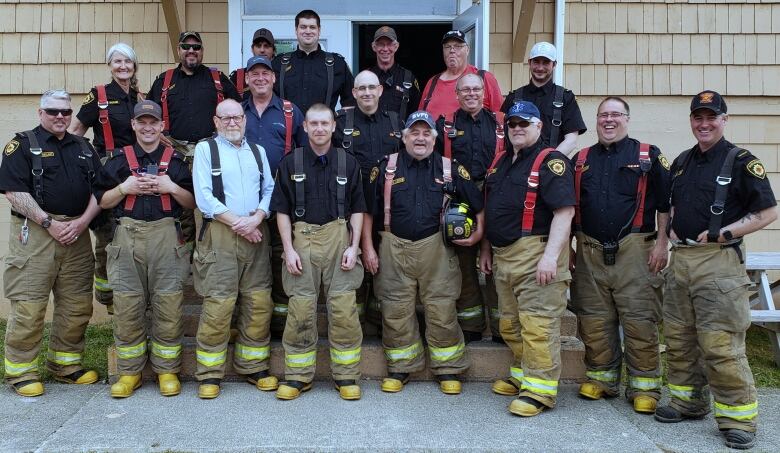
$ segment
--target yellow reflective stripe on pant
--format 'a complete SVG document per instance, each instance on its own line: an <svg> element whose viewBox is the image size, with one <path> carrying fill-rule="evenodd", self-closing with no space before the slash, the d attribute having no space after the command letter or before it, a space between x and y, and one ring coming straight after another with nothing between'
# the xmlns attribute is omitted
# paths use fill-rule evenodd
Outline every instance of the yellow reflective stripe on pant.
<svg viewBox="0 0 780 453"><path fill-rule="evenodd" d="M443 348L429 347L430 351L431 360L436 361L443 362L457 359L463 355L465 351L465 347L464 343L460 343L454 346Z"/></svg>
<svg viewBox="0 0 780 453"><path fill-rule="evenodd" d="M140 343L132 346L117 347L117 354L120 359L131 359L142 356L146 353L147 349L147 343L148 342L144 341Z"/></svg>
<svg viewBox="0 0 780 453"><path fill-rule="evenodd" d="M603 382L616 382L619 377L617 370L605 370L601 371L586 371L586 377L593 380Z"/></svg>
<svg viewBox="0 0 780 453"><path fill-rule="evenodd" d="M273 313L277 315L284 315L286 316L288 312L288 305L286 304L276 304L275 302L273 309Z"/></svg>
<svg viewBox="0 0 780 453"><path fill-rule="evenodd" d="M181 345L170 346L166 346L152 341L152 354L165 359L176 359L180 354L182 349Z"/></svg>
<svg viewBox="0 0 780 453"><path fill-rule="evenodd" d="M537 394L555 396L557 395L558 382L553 380L546 380L524 376L522 380L522 389L530 391Z"/></svg>
<svg viewBox="0 0 780 453"><path fill-rule="evenodd" d="M490 311L489 309L491 319L498 320L500 319L500 311L496 308L490 308Z"/></svg>
<svg viewBox="0 0 780 453"><path fill-rule="evenodd" d="M479 306L470 307L463 310L457 313L458 319L472 319L477 318L482 316L482 305L477 305Z"/></svg>
<svg viewBox="0 0 780 453"><path fill-rule="evenodd" d="M310 366L314 366L316 362L316 350L310 352L299 354L287 354L285 358L286 366L294 368L301 368Z"/></svg>
<svg viewBox="0 0 780 453"><path fill-rule="evenodd" d="M112 289L107 279L104 279L97 276L94 276L94 288L99 291L104 292L110 292L113 290Z"/></svg>
<svg viewBox="0 0 780 453"><path fill-rule="evenodd" d="M208 352L198 349L196 352L196 356L197 362L205 366L217 366L221 365L225 363L226 357L226 351L224 351L213 353Z"/></svg>
<svg viewBox="0 0 780 453"><path fill-rule="evenodd" d="M361 356L361 348L360 347L350 350L345 350L341 351L333 348L330 349L331 361L334 363L344 365L349 365L359 363Z"/></svg>
<svg viewBox="0 0 780 453"><path fill-rule="evenodd" d="M524 375L524 373L522 369L513 367L510 367L510 376L521 382L522 382Z"/></svg>
<svg viewBox="0 0 780 453"><path fill-rule="evenodd" d="M385 349L385 356L389 362L396 362L402 360L410 360L415 358L421 354L423 347L421 342L418 342L404 348Z"/></svg>
<svg viewBox="0 0 780 453"><path fill-rule="evenodd" d="M716 401L714 405L715 407L715 417L725 417L737 420L750 420L754 418L758 415L758 405L757 401L746 405L734 406L727 405Z"/></svg>
<svg viewBox="0 0 780 453"><path fill-rule="evenodd" d="M693 401L694 390L694 386L684 386L680 385L668 384L669 391L671 397L679 399L683 401Z"/></svg>
<svg viewBox="0 0 780 453"><path fill-rule="evenodd" d="M59 365L63 365L63 366L80 364L82 360L82 354L78 353L73 353L58 351L56 351L49 349L48 354L48 360Z"/></svg>
<svg viewBox="0 0 780 453"><path fill-rule="evenodd" d="M16 363L12 362L7 358L4 359L5 369L5 374L8 376L19 376L28 372L37 370L37 364L33 362L23 363Z"/></svg>
<svg viewBox="0 0 780 453"><path fill-rule="evenodd" d="M359 315L363 315L365 312L365 308L364 304L360 303L357 303L356 306L357 310Z"/></svg>
<svg viewBox="0 0 780 453"><path fill-rule="evenodd" d="M631 376L629 380L632 388L640 390L656 390L661 388L662 382L660 377L655 378L651 377L647 377Z"/></svg>
<svg viewBox="0 0 780 453"><path fill-rule="evenodd" d="M239 343L235 343L235 354L236 356L246 360L264 360L270 358L270 346L257 347L253 347L245 345Z"/></svg>

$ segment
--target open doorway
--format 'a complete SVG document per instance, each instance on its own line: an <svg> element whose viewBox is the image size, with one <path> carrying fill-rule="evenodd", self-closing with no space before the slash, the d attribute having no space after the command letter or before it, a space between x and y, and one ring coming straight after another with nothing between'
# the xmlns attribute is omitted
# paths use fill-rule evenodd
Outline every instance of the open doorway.
<svg viewBox="0 0 780 453"><path fill-rule="evenodd" d="M400 45L395 57L397 63L411 71L418 79L421 91L430 77L443 71L445 67L442 56L441 38L448 31L452 29L452 23L446 22L422 23L418 22L412 23L407 22L399 23L359 23L353 22L353 35L355 39L355 53L357 65L357 69L353 71L356 75L360 70L367 69L376 64L376 58L371 46L375 32L380 26L387 25L393 27L397 34Z"/></svg>

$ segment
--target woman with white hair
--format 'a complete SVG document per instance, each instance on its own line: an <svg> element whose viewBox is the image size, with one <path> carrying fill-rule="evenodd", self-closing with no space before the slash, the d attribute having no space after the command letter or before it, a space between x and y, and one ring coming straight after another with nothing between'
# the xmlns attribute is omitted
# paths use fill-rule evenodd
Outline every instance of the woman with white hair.
<svg viewBox="0 0 780 453"><path fill-rule="evenodd" d="M136 73L138 64L135 52L130 46L124 43L117 43L110 48L106 54L106 62L110 70L112 81L106 85L98 85L92 88L84 100L78 113L73 119L68 132L82 137L90 127L94 135L93 144L103 163L114 150L135 143L135 134L131 127L131 119L134 107L138 101L143 99L143 94L138 91ZM95 254L96 258L94 278L94 287L95 299L107 307L109 313L113 313L113 296L107 279L105 246L111 241L111 222L103 221L102 227L99 222L93 223L96 240Z"/></svg>

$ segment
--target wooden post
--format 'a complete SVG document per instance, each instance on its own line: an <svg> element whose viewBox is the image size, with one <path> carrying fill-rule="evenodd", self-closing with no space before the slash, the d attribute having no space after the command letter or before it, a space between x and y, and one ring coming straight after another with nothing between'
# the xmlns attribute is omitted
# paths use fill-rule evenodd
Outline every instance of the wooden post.
<svg viewBox="0 0 780 453"><path fill-rule="evenodd" d="M514 38L512 60L513 63L521 63L525 61L526 57L525 53L527 46L531 24L533 20L536 0L514 0L520 4L520 12L518 15Z"/></svg>
<svg viewBox="0 0 780 453"><path fill-rule="evenodd" d="M184 30L184 26L185 4L184 0L161 0L162 5L172 52L175 61L177 55L178 41L180 33Z"/></svg>

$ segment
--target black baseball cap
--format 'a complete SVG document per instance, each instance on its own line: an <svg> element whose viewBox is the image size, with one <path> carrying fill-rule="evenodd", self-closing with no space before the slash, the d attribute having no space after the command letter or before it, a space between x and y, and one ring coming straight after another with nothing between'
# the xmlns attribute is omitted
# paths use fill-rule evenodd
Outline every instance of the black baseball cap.
<svg viewBox="0 0 780 453"><path fill-rule="evenodd" d="M179 34L179 43L183 43L186 39L191 37L196 39L198 42L202 43L201 35L197 32L191 31L186 31Z"/></svg>
<svg viewBox="0 0 780 453"><path fill-rule="evenodd" d="M387 26L383 26L376 30L374 37L374 42L383 37L388 38L393 41L397 41L397 35L395 31L392 27Z"/></svg>
<svg viewBox="0 0 780 453"><path fill-rule="evenodd" d="M246 71L250 71L253 67L259 64L265 66L269 69L273 70L271 62L264 56L260 55L258 56L254 56L248 59L246 66Z"/></svg>
<svg viewBox="0 0 780 453"><path fill-rule="evenodd" d="M693 112L699 109L707 109L712 111L716 114L723 114L727 113L727 106L725 101L719 93L710 90L706 90L694 96L693 96L690 107L690 111Z"/></svg>
<svg viewBox="0 0 780 453"><path fill-rule="evenodd" d="M461 42L466 43L466 41L464 33L459 30L452 30L446 33L445 33L442 39L442 44L443 44L449 40L453 39Z"/></svg>
<svg viewBox="0 0 780 453"><path fill-rule="evenodd" d="M162 120L162 112L161 108L158 104L153 101L149 100L144 100L139 102L134 106L133 113L133 119L139 118L143 116L152 116L158 120Z"/></svg>
<svg viewBox="0 0 780 453"><path fill-rule="evenodd" d="M256 30L253 36L252 43L254 44L260 39L266 40L272 47L275 47L275 42L274 37L271 31L265 28L260 29Z"/></svg>

